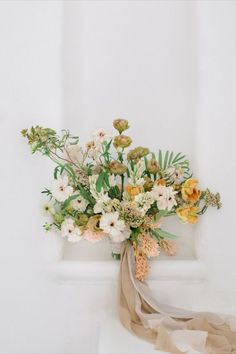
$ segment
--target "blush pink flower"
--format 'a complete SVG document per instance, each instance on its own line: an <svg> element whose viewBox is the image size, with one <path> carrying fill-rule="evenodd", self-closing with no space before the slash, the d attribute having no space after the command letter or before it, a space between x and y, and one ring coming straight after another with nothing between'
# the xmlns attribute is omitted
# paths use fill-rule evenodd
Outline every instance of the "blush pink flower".
<svg viewBox="0 0 236 354"><path fill-rule="evenodd" d="M85 239L90 242L93 243L95 243L102 240L106 235L104 232L93 232L89 230L86 230L83 235L84 239Z"/></svg>

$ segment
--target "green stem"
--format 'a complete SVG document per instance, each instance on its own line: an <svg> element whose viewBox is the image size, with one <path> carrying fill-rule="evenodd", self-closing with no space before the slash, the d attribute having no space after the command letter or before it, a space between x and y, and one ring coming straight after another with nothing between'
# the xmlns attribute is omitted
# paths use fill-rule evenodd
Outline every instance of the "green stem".
<svg viewBox="0 0 236 354"><path fill-rule="evenodd" d="M121 175L121 200L122 200L124 189L124 175Z"/></svg>
<svg viewBox="0 0 236 354"><path fill-rule="evenodd" d="M199 215L202 215L207 211L208 207L207 205L204 205L200 212L196 213Z"/></svg>

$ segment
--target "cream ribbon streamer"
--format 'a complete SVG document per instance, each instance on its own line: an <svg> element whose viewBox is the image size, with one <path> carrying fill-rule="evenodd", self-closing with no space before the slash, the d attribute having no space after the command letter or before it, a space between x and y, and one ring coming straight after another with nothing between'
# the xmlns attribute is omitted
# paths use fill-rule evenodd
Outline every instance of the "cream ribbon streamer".
<svg viewBox="0 0 236 354"><path fill-rule="evenodd" d="M130 244L126 244L122 250L119 280L118 301L120 319L123 325L130 331L139 337L144 339L154 344L156 349L160 350L173 354L236 354L236 333L220 316L210 313L203 313L195 312L173 307L160 303L152 296L151 292L146 283L138 281L134 276L135 264L133 248Z"/></svg>

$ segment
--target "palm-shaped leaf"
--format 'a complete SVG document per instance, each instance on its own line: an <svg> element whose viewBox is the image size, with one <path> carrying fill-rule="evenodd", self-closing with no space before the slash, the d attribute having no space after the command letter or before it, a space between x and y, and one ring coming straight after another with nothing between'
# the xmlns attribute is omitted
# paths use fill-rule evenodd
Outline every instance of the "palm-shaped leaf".
<svg viewBox="0 0 236 354"><path fill-rule="evenodd" d="M181 153L178 153L176 154L172 151L167 150L169 151L164 152L161 150L160 149L157 155L157 160L159 164L161 169L164 170L168 169L170 167L174 167L179 166L186 172L190 171L189 170L189 162L186 157L186 156Z"/></svg>

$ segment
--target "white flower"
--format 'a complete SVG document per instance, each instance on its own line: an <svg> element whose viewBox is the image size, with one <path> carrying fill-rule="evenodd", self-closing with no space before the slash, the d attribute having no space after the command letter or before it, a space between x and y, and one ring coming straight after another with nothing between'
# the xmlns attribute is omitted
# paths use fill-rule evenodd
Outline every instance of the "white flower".
<svg viewBox="0 0 236 354"><path fill-rule="evenodd" d="M119 219L119 214L118 212L114 212L112 213L107 213L103 214L100 220L100 228L111 237L116 237L120 236L121 233L125 231L126 227L124 221Z"/></svg>
<svg viewBox="0 0 236 354"><path fill-rule="evenodd" d="M103 129L98 129L93 132L92 136L94 140L99 142L102 143L110 139L111 139L111 134L108 133L108 132Z"/></svg>
<svg viewBox="0 0 236 354"><path fill-rule="evenodd" d="M145 179L143 178L128 178L128 184L132 185L133 186L143 186L145 182Z"/></svg>
<svg viewBox="0 0 236 354"><path fill-rule="evenodd" d="M102 187L101 192L97 192L96 183L99 176L98 174L93 174L95 175L89 176L89 178L90 192L95 199L96 200L98 200L104 193L104 191Z"/></svg>
<svg viewBox="0 0 236 354"><path fill-rule="evenodd" d="M125 228L123 232L122 230L119 234L115 235L109 235L112 242L113 242L117 243L122 242L129 238L131 233L131 232L130 228L126 227Z"/></svg>
<svg viewBox="0 0 236 354"><path fill-rule="evenodd" d="M73 163L77 163L81 164L83 162L84 158L84 154L82 148L77 144L73 145L68 145L65 150L65 152L67 156Z"/></svg>
<svg viewBox="0 0 236 354"><path fill-rule="evenodd" d="M117 212L113 213L107 213L102 215L100 222L100 227L105 233L109 235L109 236L113 242L122 242L130 237L130 233L131 233L130 229L126 227L124 221L119 219L119 214L120 213Z"/></svg>
<svg viewBox="0 0 236 354"><path fill-rule="evenodd" d="M70 218L68 218L62 223L61 228L61 233L62 237L67 237L69 242L77 242L81 240L82 238L80 229L74 225L74 220Z"/></svg>
<svg viewBox="0 0 236 354"><path fill-rule="evenodd" d="M182 166L172 166L174 167L169 167L165 172L167 176L169 176L172 182L175 183L181 183L181 182L183 179L184 174L184 170L180 167Z"/></svg>
<svg viewBox="0 0 236 354"><path fill-rule="evenodd" d="M68 185L68 178L66 174L65 176L61 177L60 177L56 180L54 182L52 190L52 194L55 199L59 202L63 202L69 197L73 194L73 189L72 187Z"/></svg>
<svg viewBox="0 0 236 354"><path fill-rule="evenodd" d="M43 211L44 215L51 216L49 215L53 215L55 214L55 210L52 204L48 203L47 203L43 205Z"/></svg>
<svg viewBox="0 0 236 354"><path fill-rule="evenodd" d="M101 151L101 142L97 140L91 140L93 141L89 141L86 145L87 149L87 156L92 159L95 160L97 159Z"/></svg>
<svg viewBox="0 0 236 354"><path fill-rule="evenodd" d="M78 195L79 194L75 192L75 193L73 194L78 196L76 198L72 200L71 205L73 208L74 209L80 212L84 212L86 209L88 205L89 204L87 200L80 195Z"/></svg>
<svg viewBox="0 0 236 354"><path fill-rule="evenodd" d="M167 209L169 212L173 207L175 205L177 205L175 198L175 194L178 193L174 191L172 187L160 186L154 186L151 193L153 199L156 200L157 204L159 210L163 210Z"/></svg>
<svg viewBox="0 0 236 354"><path fill-rule="evenodd" d="M169 212L173 207L174 206L178 205L177 204L175 197L176 191L174 191L172 187L167 187L167 192L166 196L167 200L167 208Z"/></svg>
<svg viewBox="0 0 236 354"><path fill-rule="evenodd" d="M129 184L130 184L133 186L141 186L145 183L145 179L142 176L142 175L145 170L145 162L141 160L136 164L134 166L134 170L129 171L130 173L130 177L128 180Z"/></svg>
<svg viewBox="0 0 236 354"><path fill-rule="evenodd" d="M109 176L109 183L110 187L114 187L116 185L116 181L115 174L114 176L113 174Z"/></svg>
<svg viewBox="0 0 236 354"><path fill-rule="evenodd" d="M110 200L110 199L107 193L103 194L97 199L96 205L95 203L94 207L94 213L99 213L103 212L104 208Z"/></svg>
<svg viewBox="0 0 236 354"><path fill-rule="evenodd" d="M68 241L73 243L81 241L83 237L81 236L81 232L79 228L76 228L75 232L71 233L68 237Z"/></svg>
<svg viewBox="0 0 236 354"><path fill-rule="evenodd" d="M154 202L154 200L151 193L149 192L145 192L147 193L141 193L136 196L135 196L134 200L137 204L138 209L142 212L143 215L146 214L146 213L151 206Z"/></svg>

